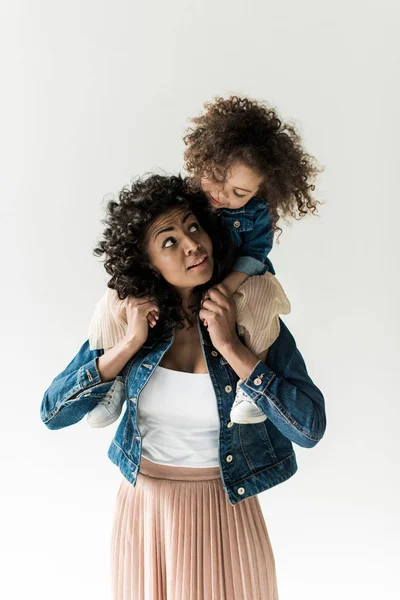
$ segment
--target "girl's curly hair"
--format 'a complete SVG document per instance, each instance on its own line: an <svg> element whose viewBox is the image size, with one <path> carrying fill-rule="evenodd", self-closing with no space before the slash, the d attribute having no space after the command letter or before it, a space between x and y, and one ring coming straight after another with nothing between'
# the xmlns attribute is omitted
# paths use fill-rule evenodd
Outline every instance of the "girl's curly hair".
<svg viewBox="0 0 400 600"><path fill-rule="evenodd" d="M232 96L226 99L220 97L204 104L205 114L190 120L195 126L188 128L183 141L187 147L184 154L185 168L192 178L191 185L192 189L199 189L201 177L215 178L214 172L217 167L224 178L232 164L238 160L257 171L265 179L257 195L264 199L268 206L272 219L274 231L283 231L276 224L280 217L284 218L288 215L298 220L307 214L317 212L316 204L324 204L313 198L311 193L315 188L314 181L318 173L323 171L315 159L304 151L300 135L293 125L286 124L279 118L275 109L261 102L236 96Z"/></svg>
<svg viewBox="0 0 400 600"><path fill-rule="evenodd" d="M104 266L111 278L107 284L109 288L116 290L121 300L129 296L142 297L148 295L155 298L160 308L160 317L155 328L149 330L149 337L163 337L169 335L175 326L183 327L183 317L180 311L182 300L175 288L162 277L149 267L149 259L146 247L146 237L149 224L157 217L173 208L190 208L212 241L214 262L214 271L210 281L194 289L195 304L192 308L192 315L198 310L200 300L204 291L221 280L231 269L235 256L235 250L229 236L212 210L204 194L188 189L188 179L180 176L168 176L151 174L137 179L129 186L125 186L119 193L119 202L112 200L108 202L106 219L101 221L106 227L103 232L103 238L93 250L95 256L105 255Z"/></svg>

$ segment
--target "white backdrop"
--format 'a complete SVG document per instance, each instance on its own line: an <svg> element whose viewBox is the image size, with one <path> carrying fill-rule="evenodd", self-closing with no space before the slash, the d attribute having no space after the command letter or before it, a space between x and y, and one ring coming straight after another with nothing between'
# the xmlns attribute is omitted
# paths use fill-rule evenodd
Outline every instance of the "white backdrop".
<svg viewBox="0 0 400 600"><path fill-rule="evenodd" d="M40 401L51 380L66 366L86 338L89 319L109 277L91 251L101 233L106 199L139 174L157 169L176 172L182 169L183 135L189 117L199 114L205 101L231 92L271 102L286 121L297 123L308 151L326 167L318 182L316 196L327 203L319 208L320 218L310 216L287 227L270 255L279 277L292 303L292 313L284 319L295 337L311 376L326 396L328 427L324 438L313 450L296 447L299 470L292 479L259 495L276 558L280 600L396 599L400 591L395 569L399 560L399 484L397 455L399 328L398 230L399 48L396 42L398 16L394 1L276 2L226 0L147 2L92 0L2 1L1 6L1 270L2 274L1 499L1 597L8 600L36 597L42 600L110 599L109 548L114 503L121 476L105 454L118 423L101 430L92 430L85 421L58 432L47 430L39 416Z"/></svg>

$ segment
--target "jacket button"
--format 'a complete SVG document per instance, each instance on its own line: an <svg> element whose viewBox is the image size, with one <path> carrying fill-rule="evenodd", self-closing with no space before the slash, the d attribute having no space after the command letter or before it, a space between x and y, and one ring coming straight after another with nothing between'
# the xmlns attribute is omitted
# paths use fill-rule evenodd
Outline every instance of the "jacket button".
<svg viewBox="0 0 400 600"><path fill-rule="evenodd" d="M228 428L231 428L233 426L233 422L231 420L227 425Z"/></svg>
<svg viewBox="0 0 400 600"><path fill-rule="evenodd" d="M82 395L85 397L86 397L91 395L91 392L88 392Z"/></svg>
<svg viewBox="0 0 400 600"><path fill-rule="evenodd" d="M254 381L254 384L258 386L261 385L262 381L261 379L257 377Z"/></svg>
<svg viewBox="0 0 400 600"><path fill-rule="evenodd" d="M136 397L132 397L131 399L130 397L130 401L137 403L136 402L137 398Z"/></svg>
<svg viewBox="0 0 400 600"><path fill-rule="evenodd" d="M245 493L245 489L243 487L239 487L241 488L238 488L238 493L239 495L243 495Z"/></svg>
<svg viewBox="0 0 400 600"><path fill-rule="evenodd" d="M228 394L229 393L232 391L232 387L230 385L226 385L228 386L225 386L225 390Z"/></svg>
<svg viewBox="0 0 400 600"><path fill-rule="evenodd" d="M135 437L136 440L140 440L141 439L140 436L135 436Z"/></svg>
<svg viewBox="0 0 400 600"><path fill-rule="evenodd" d="M228 455L226 458L226 462L232 462L233 458L233 457L232 455Z"/></svg>
<svg viewBox="0 0 400 600"><path fill-rule="evenodd" d="M235 228L241 227L240 226L240 221L236 220L233 224Z"/></svg>
<svg viewBox="0 0 400 600"><path fill-rule="evenodd" d="M211 352L212 356L216 357L218 356L218 352L214 350Z"/></svg>

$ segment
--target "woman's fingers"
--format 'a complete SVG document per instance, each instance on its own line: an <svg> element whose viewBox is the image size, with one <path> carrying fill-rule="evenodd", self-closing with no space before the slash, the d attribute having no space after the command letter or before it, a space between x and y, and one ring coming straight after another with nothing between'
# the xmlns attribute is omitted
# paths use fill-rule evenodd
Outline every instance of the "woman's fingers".
<svg viewBox="0 0 400 600"><path fill-rule="evenodd" d="M148 320L150 326L153 327L157 324L157 321L159 318L158 310L153 309L153 310L149 312L147 316Z"/></svg>
<svg viewBox="0 0 400 600"><path fill-rule="evenodd" d="M208 327L209 319L212 318L214 313L203 308L199 311L199 317L203 322L206 327Z"/></svg>
<svg viewBox="0 0 400 600"><path fill-rule="evenodd" d="M159 308L157 303L154 298L148 296L137 298L133 296L129 296L126 300L126 308L131 311L136 311L143 317L147 319L148 323L151 327L155 326L159 317Z"/></svg>
<svg viewBox="0 0 400 600"><path fill-rule="evenodd" d="M209 309L213 308L216 305L220 306L224 308L228 308L230 303L231 295L228 289L222 284L217 284L217 285L209 289L204 295L200 306L204 306Z"/></svg>
<svg viewBox="0 0 400 600"><path fill-rule="evenodd" d="M210 297L202 302L201 306L205 308L214 312L220 312L229 309L230 303L228 298L218 290L211 290Z"/></svg>
<svg viewBox="0 0 400 600"><path fill-rule="evenodd" d="M226 307L223 306L210 299L207 300L202 303L202 308L207 310L208 311L213 314L222 314L222 313Z"/></svg>
<svg viewBox="0 0 400 600"><path fill-rule="evenodd" d="M223 300L223 299L228 300L229 300L231 295L227 287L222 284L217 284L217 285L213 287L208 290L208 293L211 299L215 299L217 301L218 299Z"/></svg>

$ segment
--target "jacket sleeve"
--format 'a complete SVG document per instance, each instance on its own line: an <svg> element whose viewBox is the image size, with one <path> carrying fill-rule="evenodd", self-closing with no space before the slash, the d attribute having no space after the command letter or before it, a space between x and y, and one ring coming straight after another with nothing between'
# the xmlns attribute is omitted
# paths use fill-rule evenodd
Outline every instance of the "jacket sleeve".
<svg viewBox="0 0 400 600"><path fill-rule="evenodd" d="M255 275L261 275L268 271L275 275L274 269L268 256L272 248L274 233L272 227L272 218L266 205L262 202L258 206L255 212L253 228L251 230L242 232L243 242L238 251L238 255L233 266L233 270L244 272L250 276Z"/></svg>
<svg viewBox="0 0 400 600"><path fill-rule="evenodd" d="M98 371L97 360L104 353L104 349L91 350L89 346L89 340L85 341L76 355L63 371L56 376L44 394L40 409L40 416L45 425L50 429L59 429L69 426L78 422L91 410L96 406L99 400L103 399L110 389L115 380L102 382Z"/></svg>
<svg viewBox="0 0 400 600"><path fill-rule="evenodd" d="M323 437L326 427L325 401L321 391L313 382L308 374L305 363L292 335L280 318L280 334L268 351L266 362L259 361L247 379L240 383L242 390L251 397L283 435L300 446L310 448L316 445Z"/></svg>

